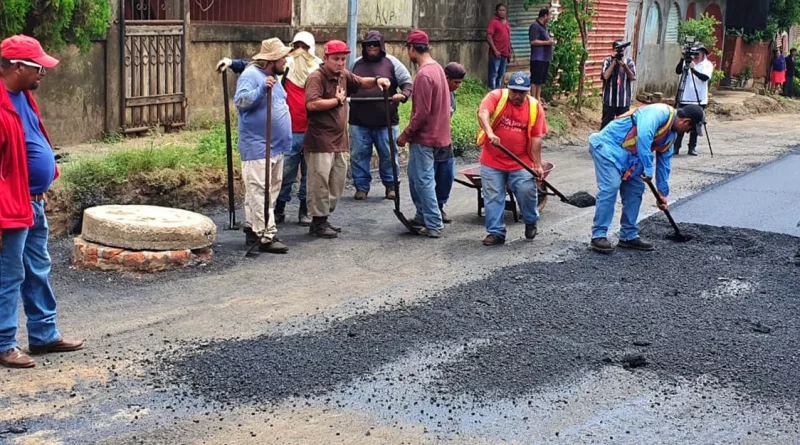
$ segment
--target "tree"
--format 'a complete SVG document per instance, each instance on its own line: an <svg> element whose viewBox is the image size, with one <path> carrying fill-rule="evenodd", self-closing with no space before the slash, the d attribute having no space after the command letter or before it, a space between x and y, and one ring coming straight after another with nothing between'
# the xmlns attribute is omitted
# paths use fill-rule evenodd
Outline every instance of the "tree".
<svg viewBox="0 0 800 445"><path fill-rule="evenodd" d="M580 76L579 80L576 107L579 112L582 108L586 76L585 69L586 62L589 55L588 50L588 34L591 29L593 24L592 19L595 13L591 0L572 0L572 5L571 12L574 16L579 28L581 39L582 51L580 56L579 69ZM566 13L571 8L564 8Z"/></svg>
<svg viewBox="0 0 800 445"><path fill-rule="evenodd" d="M67 44L75 44L83 51L87 51L91 45L91 40L103 36L108 28L111 12L109 0L0 0L0 38L4 38L17 34L24 34L35 37L48 49L57 49Z"/></svg>
<svg viewBox="0 0 800 445"><path fill-rule="evenodd" d="M774 36L778 32L788 32L792 26L800 24L800 0L771 0L769 10L767 30L771 31L770 36Z"/></svg>

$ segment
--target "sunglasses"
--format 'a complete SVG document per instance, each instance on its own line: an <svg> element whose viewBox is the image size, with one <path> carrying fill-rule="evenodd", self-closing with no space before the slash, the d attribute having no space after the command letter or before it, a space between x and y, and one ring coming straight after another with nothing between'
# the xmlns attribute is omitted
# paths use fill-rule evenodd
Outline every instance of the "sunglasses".
<svg viewBox="0 0 800 445"><path fill-rule="evenodd" d="M38 73L42 75L46 74L46 69L45 67L35 63L29 61L23 60L9 60L10 63L17 63L28 66L29 67L36 68L38 69Z"/></svg>
<svg viewBox="0 0 800 445"><path fill-rule="evenodd" d="M378 48L381 46L380 42L367 42L366 45L367 47Z"/></svg>

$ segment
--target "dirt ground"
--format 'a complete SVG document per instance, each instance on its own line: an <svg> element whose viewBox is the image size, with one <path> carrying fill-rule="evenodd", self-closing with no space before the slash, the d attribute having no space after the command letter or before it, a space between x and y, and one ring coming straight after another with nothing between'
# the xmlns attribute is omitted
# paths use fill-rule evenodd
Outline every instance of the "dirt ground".
<svg viewBox="0 0 800 445"><path fill-rule="evenodd" d="M542 380L521 379L514 390L474 397L477 379L456 390L417 385L420 370L440 369L443 353L456 362L471 354L495 367L515 360L514 346L524 350L533 339L517 338L502 358L481 356L495 335L507 336L524 329L510 312L499 319L489 317L453 338L421 335L432 327L419 325L420 337L408 336L387 361L380 331L393 332L393 323L379 324L369 335L370 354L324 357L329 361L343 361L321 373L347 369L348 374L317 379L341 384L306 391L284 378L273 379L283 396L275 398L270 390L255 391L245 400L204 395L164 374L165 364L196 348L225 352L207 356L208 379L213 383L218 367L227 384L240 377L242 387L280 371L269 355L247 346L247 341L279 342L330 331L333 326L353 325L340 341L363 342L360 317L374 317L392 310L413 334L415 324L430 321L415 314L416 307L456 296L454 289L474 282L487 296L465 291L464 296L492 304L492 273L511 270L521 281L516 287L538 289L525 270L540 262L559 268L584 261L594 209L578 209L550 200L542 214L539 236L532 243L522 239L522 225L510 223L508 243L499 249L483 248L483 220L476 215L475 191L456 184L448 211L455 220L439 240L407 236L391 212L391 203L378 197L356 203L350 189L331 220L345 228L338 240L312 239L295 222L296 203L278 234L292 249L288 255L243 259L243 235L222 230L226 215L212 215L220 226L215 262L206 268L151 276L127 276L77 272L69 267L70 239L56 239L52 246L54 287L59 298L59 327L66 336L87 338L87 350L75 354L46 356L34 370L0 372L0 432L17 425L25 432L0 434L0 439L17 444L91 443L284 444L350 444L645 443L791 443L800 440L791 414L797 402L744 397L732 386L718 382L715 373L667 378L653 370L633 374L619 366L576 368L574 372L529 372ZM715 156L701 142L699 158L680 156L674 160L671 201L683 199L711 185L776 158L793 148L800 137L795 115L772 115L734 122L710 121L709 128ZM594 189L594 174L587 146L545 143L545 158L557 165L550 180L565 193ZM571 352L597 339L550 334L543 346ZM439 307L441 328L458 321L445 304ZM641 217L658 213L653 200L646 196ZM526 356L530 367L542 367L542 357ZM544 309L535 321L547 316L546 300L530 300ZM413 216L406 188L403 211ZM476 317L492 307L477 302ZM569 285L562 274L551 286ZM647 324L670 323L667 319L648 319ZM314 348L299 348L306 355L320 352ZM587 311L578 304L561 310ZM590 308L597 313L606 310L601 303ZM571 330L569 318L558 329ZM18 334L24 345L24 327Z"/></svg>

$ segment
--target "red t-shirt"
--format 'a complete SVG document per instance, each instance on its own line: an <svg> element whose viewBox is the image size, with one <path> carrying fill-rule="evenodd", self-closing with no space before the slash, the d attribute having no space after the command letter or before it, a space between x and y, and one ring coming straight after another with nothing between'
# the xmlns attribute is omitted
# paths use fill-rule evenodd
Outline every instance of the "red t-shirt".
<svg viewBox="0 0 800 445"><path fill-rule="evenodd" d="M530 118L530 101L526 100L523 105L518 107L513 105L509 99L503 112L499 117L493 128L494 132L501 140L502 145L530 166L534 166L533 160L530 155L530 137L541 137L547 133L547 124L542 106L539 103L536 122L531 128L530 134L528 134L528 125ZM479 162L489 167L503 171L516 171L523 168L498 148L493 146L487 138L484 143ZM482 101L479 111L486 110L492 115L501 99L502 90L498 89L489 93Z"/></svg>
<svg viewBox="0 0 800 445"><path fill-rule="evenodd" d="M308 122L305 97L305 90L287 79L285 83L284 88L287 94L287 104L291 115L292 131L294 133L306 133L308 126Z"/></svg>
<svg viewBox="0 0 800 445"><path fill-rule="evenodd" d="M510 57L511 51L510 26L507 21L505 23L496 16L490 21L486 33L492 36L492 40L497 50L505 57Z"/></svg>

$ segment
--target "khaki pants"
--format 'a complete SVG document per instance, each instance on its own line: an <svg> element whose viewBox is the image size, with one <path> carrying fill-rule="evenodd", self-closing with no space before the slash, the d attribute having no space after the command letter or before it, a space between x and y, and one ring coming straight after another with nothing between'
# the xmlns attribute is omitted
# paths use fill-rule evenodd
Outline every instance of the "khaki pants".
<svg viewBox="0 0 800 445"><path fill-rule="evenodd" d="M274 206L280 192L282 183L284 156L280 155L271 158L270 184L269 226L265 228L264 210L265 194L265 175L266 159L242 161L242 173L245 186L245 199L244 203L246 220L256 235L264 242L271 242L277 231L274 214Z"/></svg>
<svg viewBox="0 0 800 445"><path fill-rule="evenodd" d="M310 217L325 217L330 215L335 209L339 200L343 194L345 186L347 170L344 153L327 153L305 152L304 156L308 167L307 190L307 204Z"/></svg>

